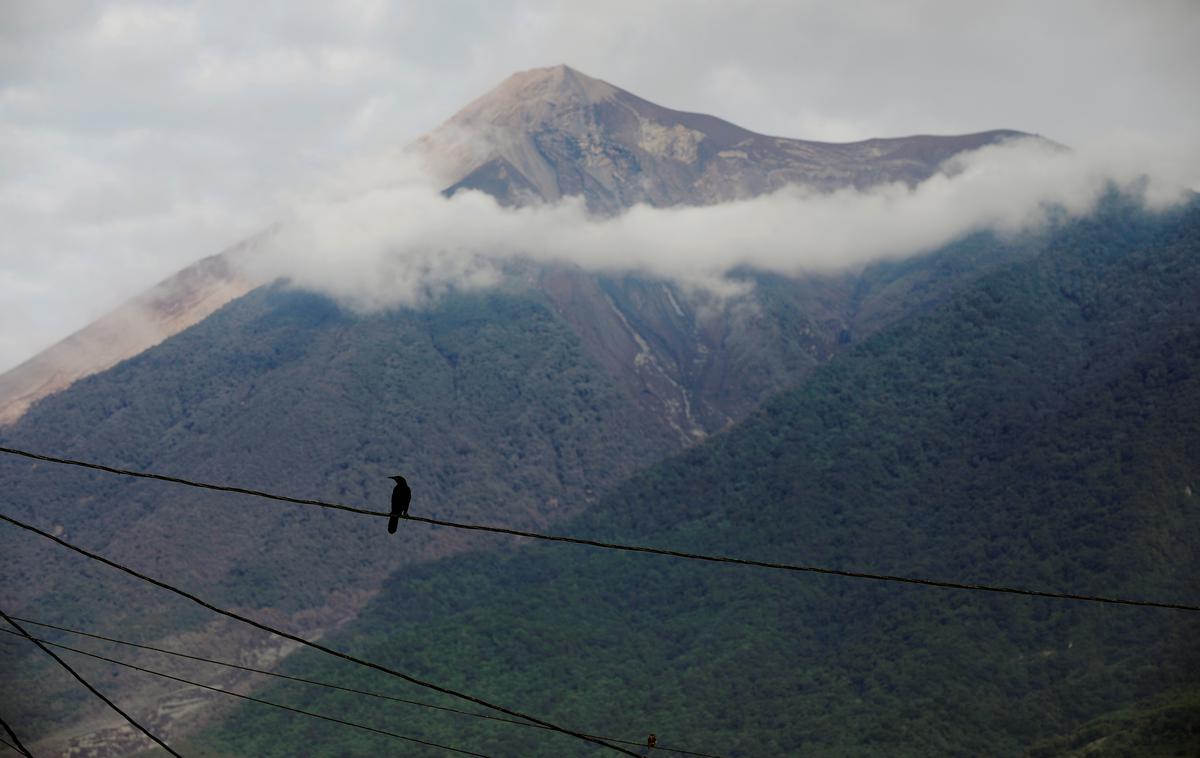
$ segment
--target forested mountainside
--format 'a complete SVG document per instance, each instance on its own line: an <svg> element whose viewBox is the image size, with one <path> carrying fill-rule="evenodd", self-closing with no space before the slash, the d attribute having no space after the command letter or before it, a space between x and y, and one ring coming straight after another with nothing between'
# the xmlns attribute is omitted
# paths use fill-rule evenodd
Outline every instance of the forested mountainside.
<svg viewBox="0 0 1200 758"><path fill-rule="evenodd" d="M706 309L666 282L593 276L574 269L542 270L533 284L448 297L432 309L359 316L318 295L273 286L261 288L142 354L47 398L0 433L2 444L116 465L378 507L386 503L390 474L405 473L416 491L415 512L521 526L546 526L577 513L634 472L747 415L767 396L884 325L936 302L1004 262L1032 254L1032 241L979 234L912 262L877 264L855 274L798 280L746 272L755 285L750 299ZM283 624L320 635L346 622L396 567L457 552L473 543L457 532L407 533L382 541L378 523L139 481L132 481L3 457L0 472L11 513L156 575L192 583L220 602L277 613ZM240 636L186 605L159 607L139 584L83 564L54 546L0 531L9 602L27 616L150 641L187 640L219 655L235 651L267 663L287 651ZM69 680L47 676L45 664L11 673L40 694L12 705L38 735L77 719L76 708L95 705ZM169 709L170 732L186 731L198 709ZM114 679L117 693L142 690L142 681ZM111 734L112 723L83 729Z"/></svg>
<svg viewBox="0 0 1200 758"><path fill-rule="evenodd" d="M414 161L427 168L448 196L465 189L481 190L505 205L529 205L579 196L597 214L616 215L638 204L665 206L703 205L753 197L791 186L822 192L895 183L914 185L942 171L944 163L965 152L1032 135L1006 130L947 136L917 135L841 144L763 136L713 116L671 110L563 65L516 73L422 138L398 150L384 148L372 161L381 177L409 172ZM212 314L217 308L266 282L246 262L259 246L272 245L273 227L184 270L0 377L0 426L17 420L36 400L139 353ZM682 316L689 341L711 350L706 337L734 343L738 334L722 321L696 326L694 314L680 313L679 297L658 292L642 308L614 305L624 322L617 329L631 332L631 322ZM638 367L621 366L658 401L651 413L684 401L674 383L680 368L660 363L662 356L652 355ZM682 412L674 422L677 432L689 438L731 410L718 404L692 419ZM600 363L640 355L642 335L617 337L610 333ZM555 294L595 297L595 280L552 277ZM603 301L600 308L564 311L576 326L598 315L602 323L614 319ZM639 278L629 295L648 284ZM734 407L734 419L747 408Z"/></svg>
<svg viewBox="0 0 1200 758"><path fill-rule="evenodd" d="M1100 226L1069 225L1007 238L983 231L922 255L819 275L784 276L746 269L729 273L751 285L749 296L725 301L636 273L600 275L571 265L506 264L504 285L487 291L451 292L424 307L363 315L316 294L246 279L225 253L195 265L0 380L0 443L113 465L383 508L393 473L409 476L417 513L527 527L555 527L595 506L636 472L741 423L775 393L798 385L833 357L860 366L876 333L896 334L989 274L1070 247L1074 252L1162 246L1168 228L1188 229L1186 219L1148 220L1111 208ZM704 205L801 184L812 192L921 182L961 152L1025 135L1006 131L943 137L918 136L838 145L760 136L713 117L662 108L563 66L518 74L414 146L446 173L445 192L474 187L514 205L578 195L600 216L634 205ZM441 559L498 543L447 530L408 530L389 539L373 521L37 464L0 458L0 480L10 512L77 543L310 636L362 633L346 627L389 579L433 560L446 581L471 581L478 564ZM0 530L0 568L8 578L4 602L21 614L138 640L185 646L274 667L293 650L147 592L145 588L8 530ZM50 748L86 744L94 757L132 748L118 720L33 655L7 659L12 690L1 704ZM169 739L182 738L212 716L220 694L204 695L103 670L102 678ZM1105 279L1106 296L1133 298L1155 319L1156 310L1116 279ZM196 669L195 676L231 689L258 686L248 675L213 677ZM1033 342L1025 350L1072 353L1076 332L1063 332L1062 345ZM689 528L666 508L657 529ZM462 139L495 147L494 152L463 151ZM129 327L144 317L156 323L145 335ZM1093 260L1080 256L1081 275L1091 282ZM1116 355L1144 344L1140 338L1114 348ZM999 374L988 380L1001 392L1010 377ZM732 535L713 531L714 545L730 542ZM62 359L87 358L66 372ZM235 249L252 255L254 239Z"/></svg>
<svg viewBox="0 0 1200 758"><path fill-rule="evenodd" d="M1200 206L1152 217L1114 200L1096 217L1066 224L1043 241L1037 257L995 272L928 311L906 318L830 361L735 428L634 477L557 531L615 541L869 571L1196 604L1200 537ZM1065 754L1103 736L1112 754L1195 753L1200 620L1192 613L919 587L705 564L560 545L535 544L461 555L394 574L355 622L333 636L333 645L592 733L637 739L654 731L663 744L725 755L963 755ZM529 755L583 754L587 749L544 732L293 685L271 685L263 693L281 701L484 752ZM291 715L247 703L197 742L220 751L269 755L374 755L391 749L384 738L295 721ZM306 652L288 658L284 671L412 697L417 691Z"/></svg>
<svg viewBox="0 0 1200 758"><path fill-rule="evenodd" d="M659 457L677 444L657 420L639 413L599 368L584 359L570 331L544 304L527 297L501 294L449 300L436 309L360 319L318 296L267 288L238 301L160 346L40 403L4 436L5 443L124 465L385 507L393 473L405 473L418 493L416 509L461 518L499 517L512 524L538 525L586 504L606 482L616 483L645 459ZM382 524L360 517L345 522L324 511L274 507L258 502L7 459L1 462L7 512L60 530L64 537L156 574L200 584L224 604L294 613L312 607L341 606L337 616L352 615L357 598L398 565L462 549L463 540L407 533L388 540ZM73 556L9 531L3 535L7 598L30 615L155 636L200 623L195 614L159 614L143 587L102 572L80 574ZM46 703L26 702L23 723L35 723Z"/></svg>

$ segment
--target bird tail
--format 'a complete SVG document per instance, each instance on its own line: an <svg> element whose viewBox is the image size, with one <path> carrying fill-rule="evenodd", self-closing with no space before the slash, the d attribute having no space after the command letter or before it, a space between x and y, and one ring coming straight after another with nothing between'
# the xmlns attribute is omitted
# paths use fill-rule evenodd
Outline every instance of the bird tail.
<svg viewBox="0 0 1200 758"><path fill-rule="evenodd" d="M399 515L393 515L389 518L388 527L388 533L394 534L397 530L399 519Z"/></svg>

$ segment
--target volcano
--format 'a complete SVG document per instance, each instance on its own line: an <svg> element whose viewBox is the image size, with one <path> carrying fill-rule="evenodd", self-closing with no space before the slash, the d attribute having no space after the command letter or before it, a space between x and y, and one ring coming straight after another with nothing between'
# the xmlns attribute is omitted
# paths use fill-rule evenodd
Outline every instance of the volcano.
<svg viewBox="0 0 1200 758"><path fill-rule="evenodd" d="M954 136L910 136L839 144L763 136L713 116L671 110L563 65L518 72L402 151L425 162L443 182L447 196L466 189L484 191L506 206L545 203L579 195L596 214L615 214L640 203L655 206L702 205L752 197L794 184L824 191L897 182L913 185L931 177L945 161L963 152L1030 135L1009 129ZM201 320L265 282L251 280L230 260L251 252L263 235L191 266L0 377L0 425L12 423L40 399L141 352ZM673 421L685 437L720 427L739 414L738 406L708 412L707 422L681 415ZM605 363L644 357L643 336L631 334L604 348ZM577 302L602 296L578 280L567 283L560 275L547 284L548 292ZM680 378L644 375L641 380L672 396L666 405L681 409L688 403L669 388ZM659 292L652 321L672 321L679 299ZM620 322L618 332L633 322L624 313L600 314L599 320ZM594 310L574 318L580 327L595 314Z"/></svg>
<svg viewBox="0 0 1200 758"><path fill-rule="evenodd" d="M0 441L9 446L217 483L384 509L396 473L411 485L413 514L529 529L563 528L564 523L601 534L598 512L637 542L640 528L696 551L785 555L800 544L831 564L869 565L879 555L899 573L910 557L901 535L929 547L923 565L954 577L975 555L1097 579L1112 534L1088 544L1086 560L1055 564L1054 556L1070 553L1072 525L1089 523L1088 512L1058 519L1058 506L1028 495L1043 483L1085 503L1091 482L1055 480L1053 460L1009 455L1018 418L1024 431L1050 423L1037 451L1077 446L1104 427L1091 392L1129 411L1139 381L1152 381L1171 351L1147 353L1145 373L1135 369L1138 351L1166 347L1195 323L1192 293L1197 274L1181 251L1196 234L1192 215L1165 226L1114 211L1106 222L1034 238L974 234L919 257L836 273L793 277L748 270L736 274L750 286L735 308L637 272L598 274L569 265L527 265L505 286L472 292L451 292L422 307L361 314L321 294L248 277L236 262L254 254L261 237L199 262L0 378ZM7 511L64 538L311 638L370 635L469 612L483 588L501 598L521 592L478 568L505 551L486 539L404 523L394 536L375 521L0 459ZM599 218L637 207L709 206L800 185L814 192L924 182L960 153L1028 135L1006 129L959 136L912 136L840 144L763 136L712 116L671 110L562 65L515 74L401 152L427 162L445 195L482 191L509 206L551 204L573 198ZM293 652L5 531L0 544L6 607L29 618L275 667ZM34 694L4 705L6 718L37 725L50 748L97 755L132 753L141 743L35 661L13 666L11 691ZM157 689L104 673L167 740L191 735L219 715L218 695L160 684ZM817 650L817 642L856 639L871 623L872 595L854 594L855 620L838 617L838 596L813 594L812 606L780 606L776 585L754 585L762 602ZM672 574L671 594L645 600L664 620L706 619L714 602L739 607L730 587ZM1146 555L1191 555L1179 492L1194 485L1186 454L1171 454L1178 481L1157 480L1173 525L1160 546L1147 526ZM733 640L739 623L772 641L723 647L714 636L695 649L719 662L725 652L784 651L789 643L769 636L770 613L726 614L719 633ZM778 677L769 728L785 729L787 700L799 696L783 657L750 658ZM821 675L861 699L883 697L852 670L856 651L841 651L846 668ZM1040 668L1044 648L1004 647L1029 680L1055 680ZM259 685L244 674L179 673L245 693ZM515 563L531 582L547 583L578 568ZM1138 414L1164 408L1192 380L1161 386ZM699 680L738 681L736 671L693 661ZM1009 621L1037 628L1039 646L1058 628L1038 615ZM1091 259L1112 250L1137 249L1138 266ZM1015 522L1040 524L1037 534L1014 536L1001 527L1011 508ZM1148 451L1169 435L1123 429ZM1069 440L1055 438L1052 422L1082 417ZM978 534L972 521L975 501L996 506ZM1103 497L1105 524L1130 515ZM383 620L374 632L355 631L362 613ZM1170 318L1150 319L1148 304L1171 303ZM1142 343L1129 337L1132 322L1152 325ZM1032 568L1018 576L1032 584L1054 584ZM902 635L915 636L937 622L926 617ZM656 627L652 612L622 628ZM1147 250L1175 251L1161 268ZM1178 592L1178 576L1149 589ZM510 691L550 692L529 680Z"/></svg>

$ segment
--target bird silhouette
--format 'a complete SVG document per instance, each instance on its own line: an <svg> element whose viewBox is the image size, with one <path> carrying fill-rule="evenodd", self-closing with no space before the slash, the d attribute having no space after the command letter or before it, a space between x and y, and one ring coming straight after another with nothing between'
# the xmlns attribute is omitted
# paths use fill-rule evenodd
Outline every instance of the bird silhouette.
<svg viewBox="0 0 1200 758"><path fill-rule="evenodd" d="M391 511L388 526L388 533L396 533L400 517L407 516L412 494L406 480L403 476L393 476L389 478L396 482L391 497Z"/></svg>

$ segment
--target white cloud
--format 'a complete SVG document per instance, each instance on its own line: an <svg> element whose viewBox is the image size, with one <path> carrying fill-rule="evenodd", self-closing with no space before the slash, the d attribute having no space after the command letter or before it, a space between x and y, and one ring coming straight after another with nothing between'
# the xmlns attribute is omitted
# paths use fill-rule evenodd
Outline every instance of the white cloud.
<svg viewBox="0 0 1200 758"><path fill-rule="evenodd" d="M133 46L167 47L190 41L195 33L197 24L194 9L186 7L123 3L109 6L102 12L93 32L93 38L97 44L123 49Z"/></svg>
<svg viewBox="0 0 1200 758"><path fill-rule="evenodd" d="M743 266L790 275L851 269L881 259L897 259L931 251L971 232L988 229L1010 234L1037 227L1052 215L1086 215L1112 185L1141 195L1149 209L1161 209L1185 196L1177 180L1143 175L1140 160L1114 157L1110 150L1067 151L1033 139L989 147L952 159L942 172L915 187L898 184L823 194L793 186L764 197L713 206L662 208L639 206L613 218L592 217L578 197L552 205L507 209L478 191L446 198L412 166L374 161L335 179L324 193L300 199L271 238L243 262L249 274L260 279L288 278L295 286L322 292L360 310L421 305L449 288L472 289L496 284L507 260L574 264L593 271L643 273L726 294L740 289L726 275Z"/></svg>
<svg viewBox="0 0 1200 758"><path fill-rule="evenodd" d="M1037 132L1074 147L1108 135L1155 146L1167 170L1188 170L1200 182L1200 153L1195 126L1200 120L1200 6L1191 0L1132 3L1115 0L1026 1L985 5L936 0L827 3L814 0L680 0L553 3L546 0L461 0L451 3L295 0L287 3L215 3L203 0L0 2L0 359L2 371L171 272L277 220L279 196L359 151L408 142L516 70L564 62L668 107L712 113L766 134L834 140L919 133L957 133L1007 127ZM38 297L11 282L37 283Z"/></svg>

